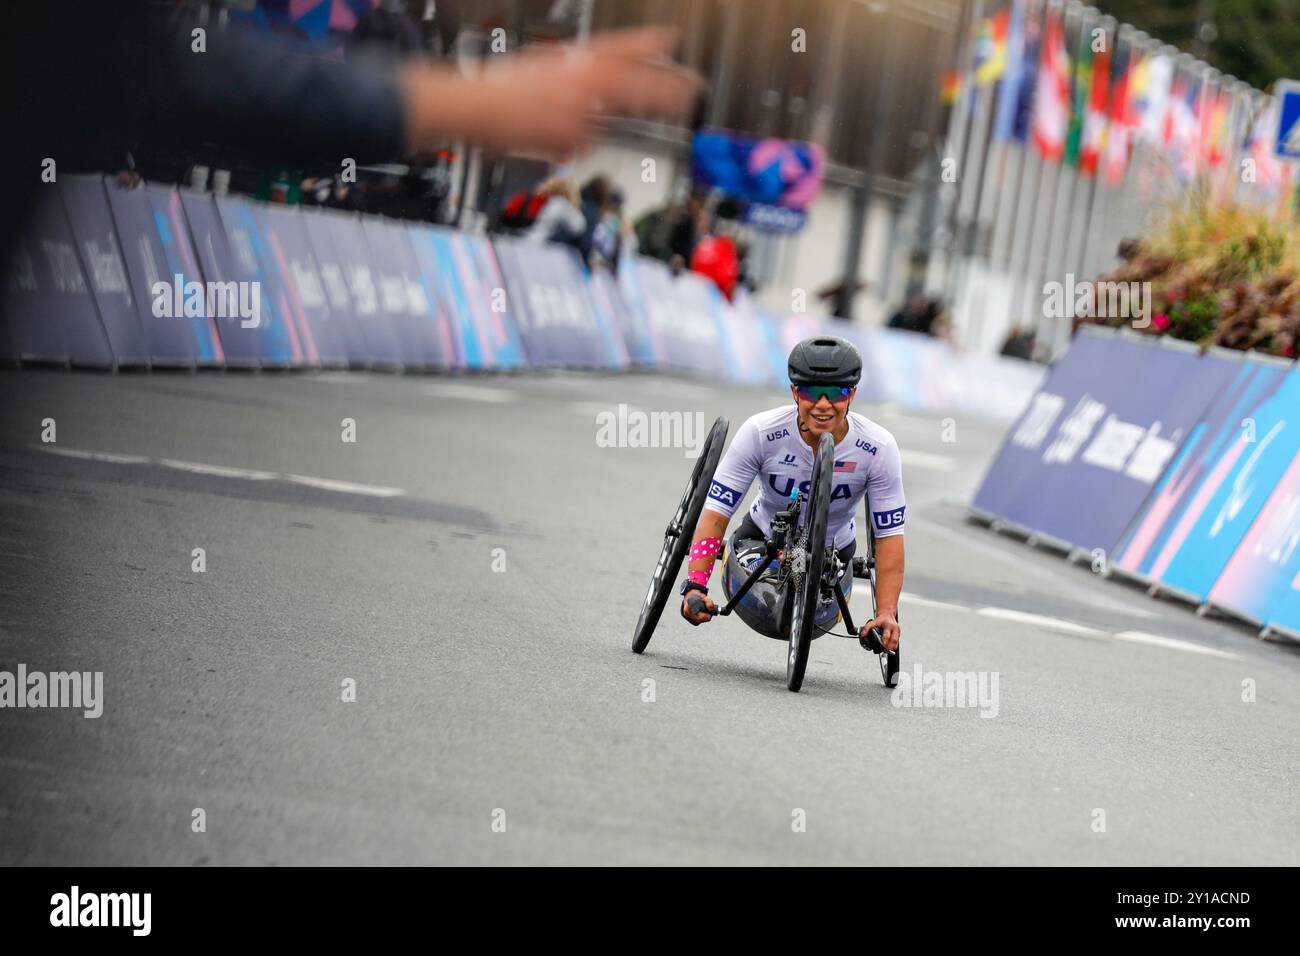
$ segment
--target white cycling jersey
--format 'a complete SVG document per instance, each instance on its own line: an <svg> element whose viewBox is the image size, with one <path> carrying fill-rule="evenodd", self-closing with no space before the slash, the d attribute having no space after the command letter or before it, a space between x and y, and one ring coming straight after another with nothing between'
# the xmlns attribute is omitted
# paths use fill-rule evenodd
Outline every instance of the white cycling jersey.
<svg viewBox="0 0 1300 956"><path fill-rule="evenodd" d="M749 511L764 534L769 533L773 515L786 509L795 486L806 492L810 488L814 453L798 432L797 406L791 404L753 415L739 427L714 476L705 507L730 518L744 498L755 478L759 478L759 492ZM866 493L876 537L903 534L905 506L900 455L896 441L884 427L851 410L847 416L849 428L843 440L836 444L827 540L838 550L855 541L857 504Z"/></svg>

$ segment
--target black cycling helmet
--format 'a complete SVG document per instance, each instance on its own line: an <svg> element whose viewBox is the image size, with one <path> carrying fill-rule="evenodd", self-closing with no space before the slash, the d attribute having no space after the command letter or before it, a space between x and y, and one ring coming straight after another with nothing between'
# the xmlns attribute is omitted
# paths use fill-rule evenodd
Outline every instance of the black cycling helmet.
<svg viewBox="0 0 1300 956"><path fill-rule="evenodd" d="M845 339L833 336L815 336L799 342L790 353L788 361L788 372L791 385L823 385L856 386L861 379L862 367L861 357L856 347Z"/></svg>

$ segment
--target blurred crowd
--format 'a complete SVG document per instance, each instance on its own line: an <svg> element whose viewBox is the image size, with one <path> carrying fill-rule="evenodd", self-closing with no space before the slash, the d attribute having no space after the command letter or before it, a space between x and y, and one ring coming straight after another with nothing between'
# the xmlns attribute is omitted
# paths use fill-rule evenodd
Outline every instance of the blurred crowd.
<svg viewBox="0 0 1300 956"><path fill-rule="evenodd" d="M589 267L617 271L620 259L635 253L665 262L674 275L689 270L711 279L727 299L733 299L740 289L757 292L757 284L748 269L749 246L735 217L738 210L725 200L711 203L708 193L694 190L683 202L671 202L646 212L632 224L625 214L625 193L605 175L597 173L580 186L565 177L548 178L531 190L520 190L507 198L496 224L497 230L518 234L537 242L557 242L574 247Z"/></svg>

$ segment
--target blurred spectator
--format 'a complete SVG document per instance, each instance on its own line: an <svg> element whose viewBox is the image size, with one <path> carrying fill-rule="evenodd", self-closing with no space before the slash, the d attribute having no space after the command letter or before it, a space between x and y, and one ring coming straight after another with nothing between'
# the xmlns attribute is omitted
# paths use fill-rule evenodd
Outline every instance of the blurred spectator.
<svg viewBox="0 0 1300 956"><path fill-rule="evenodd" d="M937 301L930 299L924 292L915 292L910 296L905 304L891 316L887 323L887 327L929 335L935 334L933 327L941 307Z"/></svg>
<svg viewBox="0 0 1300 956"><path fill-rule="evenodd" d="M350 36L349 56L359 52L363 54L382 53L398 59L419 55L423 49L421 31L405 9L402 0L380 0L379 4L361 16Z"/></svg>
<svg viewBox="0 0 1300 956"><path fill-rule="evenodd" d="M708 231L705 196L694 191L688 199L684 210L674 223L669 240L669 250L672 255L680 255L685 262L690 262L698 237Z"/></svg>
<svg viewBox="0 0 1300 956"><path fill-rule="evenodd" d="M1000 350L1000 355L1029 361L1033 361L1033 356L1036 337L1035 332L1025 330L1018 324L1012 327Z"/></svg>
<svg viewBox="0 0 1300 956"><path fill-rule="evenodd" d="M735 244L729 236L710 235L702 238L695 244L691 264L692 271L702 274L711 279L729 301L733 297L739 274L739 266Z"/></svg>
<svg viewBox="0 0 1300 956"><path fill-rule="evenodd" d="M503 207L498 220L498 225L505 230L518 233L528 230L535 222L550 197L535 190L531 191L521 190L511 195Z"/></svg>
<svg viewBox="0 0 1300 956"><path fill-rule="evenodd" d="M670 204L645 212L635 223L634 228L641 254L670 263L673 255L670 247L671 235L677 216L681 214L681 208Z"/></svg>
<svg viewBox="0 0 1300 956"><path fill-rule="evenodd" d="M571 181L556 177L543 183L537 190L538 195L545 197L545 201L533 224L525 234L526 238L539 242L562 242L580 250L586 234L586 220L580 208L580 198L577 188Z"/></svg>
<svg viewBox="0 0 1300 956"><path fill-rule="evenodd" d="M607 265L611 271L617 271L622 247L625 240L626 225L623 220L622 213L624 198L623 192L615 187L610 189L603 208L592 234L591 251L593 264L598 262Z"/></svg>

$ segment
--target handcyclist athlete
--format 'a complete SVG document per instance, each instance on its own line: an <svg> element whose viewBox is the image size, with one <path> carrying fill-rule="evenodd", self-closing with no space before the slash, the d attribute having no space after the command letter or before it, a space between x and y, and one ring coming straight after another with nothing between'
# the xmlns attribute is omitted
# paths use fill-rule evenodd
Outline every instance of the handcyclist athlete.
<svg viewBox="0 0 1300 956"><path fill-rule="evenodd" d="M718 609L708 594L709 577L729 521L756 478L760 491L732 538L723 575L724 592L731 596L759 557L774 515L787 509L793 492L810 489L815 447L823 434L831 434L836 442L826 544L835 547L844 568L840 583L847 596L856 541L855 513L864 493L867 497L876 544L877 616L861 628L860 637L877 626L886 650L897 651L900 634L897 611L904 573L904 496L898 445L884 427L849 409L862 373L861 357L854 345L838 337L820 336L801 341L789 354L788 371L794 404L755 414L742 424L720 462L693 537L687 578L682 584L682 616L695 626L710 620ZM776 638L776 592L761 579L737 607L738 614L753 627ZM832 601L816 614L819 628L834 622L838 612ZM693 591L703 592L706 609L694 613L685 599Z"/></svg>

